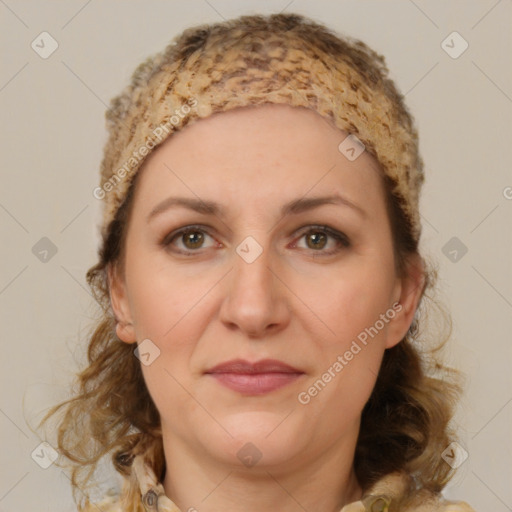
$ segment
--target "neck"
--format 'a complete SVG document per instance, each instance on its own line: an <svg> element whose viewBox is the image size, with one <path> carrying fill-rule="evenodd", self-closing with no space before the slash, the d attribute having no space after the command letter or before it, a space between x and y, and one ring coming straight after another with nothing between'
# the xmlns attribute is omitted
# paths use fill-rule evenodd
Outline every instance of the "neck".
<svg viewBox="0 0 512 512"><path fill-rule="evenodd" d="M216 511L231 512L239 511L242 504L244 512L261 512L261 510L278 510L282 512L297 512L307 510L314 510L320 512L339 512L344 505L360 499L362 492L352 466L354 446L340 441L338 446L328 447L325 452L314 457L303 454L283 464L268 466L259 463L248 469L239 464L213 460L203 452L190 452L185 444L176 439L164 436L164 449L166 461L166 472L163 484L167 496L184 512L212 512Z"/></svg>

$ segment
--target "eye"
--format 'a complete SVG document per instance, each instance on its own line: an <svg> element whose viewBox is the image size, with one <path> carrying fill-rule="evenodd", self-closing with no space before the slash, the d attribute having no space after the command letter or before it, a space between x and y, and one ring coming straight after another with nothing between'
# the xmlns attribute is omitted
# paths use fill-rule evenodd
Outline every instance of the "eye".
<svg viewBox="0 0 512 512"><path fill-rule="evenodd" d="M305 238L306 240L307 249L311 249L316 252L320 252L327 255L333 254L341 250L342 246L346 248L350 247L350 242L348 238L345 234L332 229L327 226L310 226L307 231L303 232L299 240ZM329 238L333 239L334 248L323 250L327 245Z"/></svg>
<svg viewBox="0 0 512 512"><path fill-rule="evenodd" d="M307 249L326 255L331 255L345 248L350 247L351 243L346 235L326 226L308 226L307 231L303 231L299 239L306 238ZM202 226L197 226L191 225L174 232L167 236L162 240L161 245L167 248L174 245L176 252L187 255L191 255L199 250L215 246L216 245L204 246L206 237L213 238ZM330 237L333 241L331 244L334 248L324 250L328 243ZM217 243L217 247L221 247L222 244ZM296 242L292 246L298 246Z"/></svg>
<svg viewBox="0 0 512 512"><path fill-rule="evenodd" d="M164 247L175 245L175 241L182 243L180 248L178 243L177 252L185 254L196 251L197 253L197 249L205 248L203 245L206 236L212 238L201 226L189 226L172 233L161 242Z"/></svg>

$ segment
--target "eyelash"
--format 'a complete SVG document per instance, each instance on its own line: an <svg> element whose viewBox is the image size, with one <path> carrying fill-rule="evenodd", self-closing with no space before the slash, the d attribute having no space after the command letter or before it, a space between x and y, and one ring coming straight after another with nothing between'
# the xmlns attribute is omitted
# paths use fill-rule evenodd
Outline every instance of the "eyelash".
<svg viewBox="0 0 512 512"><path fill-rule="evenodd" d="M351 244L347 236L343 233L336 231L328 226L320 225L311 225L308 230L301 233L299 239L312 233L322 233L328 235L334 239L345 248L349 248ZM168 235L161 241L161 245L165 248L168 248L174 240L188 233L200 232L204 233L213 238L202 226L196 225L191 225L183 228ZM343 249L339 247L328 251L322 250L315 251L313 248L311 251L320 253L327 256L332 255ZM179 250L175 251L186 256L191 256L201 250L189 250L187 251Z"/></svg>

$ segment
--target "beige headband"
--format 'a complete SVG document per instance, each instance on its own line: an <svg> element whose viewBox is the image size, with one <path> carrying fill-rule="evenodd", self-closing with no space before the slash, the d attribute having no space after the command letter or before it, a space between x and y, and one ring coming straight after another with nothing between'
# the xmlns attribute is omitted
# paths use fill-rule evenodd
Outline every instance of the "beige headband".
<svg viewBox="0 0 512 512"><path fill-rule="evenodd" d="M409 222L413 239L418 241L421 231L418 202L421 186L424 180L422 160L418 152L418 136L411 117L393 83L387 76L388 71L382 58L363 43L333 34L324 27L298 15L272 15L268 16L247 16L221 23L190 28L178 37L162 52L142 63L133 74L132 82L122 94L112 100L110 110L106 113L109 136L101 166L101 183L94 191L95 197L104 201L102 233L105 237L109 225L126 196L131 182L148 154L174 132L202 118L238 107L268 103L281 103L309 108L332 120L337 127L351 134L339 147L350 160L364 148L378 160L384 172L393 181L393 193L400 201L401 208Z"/></svg>

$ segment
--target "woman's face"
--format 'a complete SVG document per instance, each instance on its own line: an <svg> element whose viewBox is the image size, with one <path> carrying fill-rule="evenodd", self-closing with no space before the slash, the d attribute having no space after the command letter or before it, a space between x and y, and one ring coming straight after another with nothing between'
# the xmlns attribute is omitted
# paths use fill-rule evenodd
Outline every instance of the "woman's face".
<svg viewBox="0 0 512 512"><path fill-rule="evenodd" d="M114 276L111 285L112 304L119 320L118 336L127 343L146 341L140 346L143 375L161 418L165 444L184 447L191 453L227 463L249 465L249 459L270 466L304 463L326 454L348 453L356 444L361 412L374 386L384 350L398 343L408 330L419 298L419 272L414 280L401 280L395 273L391 232L378 165L366 151L351 161L337 148L346 136L313 111L279 104L232 110L196 122L171 137L149 156L138 182L127 234L124 275ZM212 373L213 367L239 359L251 363L272 359L273 365L251 369L236 364Z"/></svg>

